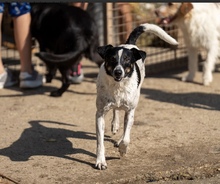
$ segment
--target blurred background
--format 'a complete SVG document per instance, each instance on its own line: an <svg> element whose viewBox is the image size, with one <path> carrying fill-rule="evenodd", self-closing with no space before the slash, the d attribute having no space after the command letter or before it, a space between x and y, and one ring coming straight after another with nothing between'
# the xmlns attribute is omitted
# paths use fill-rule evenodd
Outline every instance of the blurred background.
<svg viewBox="0 0 220 184"><path fill-rule="evenodd" d="M87 10L92 16L94 18L99 29L99 37L100 45L111 44L115 46L124 43L132 30L139 25L143 23L152 23L156 24L157 21L154 12L155 9L163 3L122 3L118 2L116 3L89 3ZM175 26L161 26L165 31L179 42L178 48L171 46L159 38L151 34L145 33L141 35L137 41L137 46L141 49L147 52L146 71L146 75L155 74L164 71L186 67L187 67L187 53L181 31ZM19 56L16 50L16 46L14 41L12 20L5 7L5 12L3 17L2 30L3 35L2 42L2 55L4 64L16 70L19 68ZM32 49L33 55L32 59L37 70L41 70L44 65L38 58L34 56L34 52L38 52L38 43L33 39ZM198 56L201 63L205 58L205 53L201 50Z"/></svg>

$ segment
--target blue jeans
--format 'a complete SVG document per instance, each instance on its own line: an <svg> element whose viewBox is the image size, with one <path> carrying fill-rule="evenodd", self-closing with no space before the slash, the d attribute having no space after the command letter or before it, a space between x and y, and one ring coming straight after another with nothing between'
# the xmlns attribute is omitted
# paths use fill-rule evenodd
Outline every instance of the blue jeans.
<svg viewBox="0 0 220 184"><path fill-rule="evenodd" d="M9 13L12 17L17 17L30 12L31 11L31 7L29 3L19 2L21 3L17 2L12 2L14 3L8 3L8 7ZM5 5L4 3L0 3L0 13L3 13L4 11L4 5Z"/></svg>

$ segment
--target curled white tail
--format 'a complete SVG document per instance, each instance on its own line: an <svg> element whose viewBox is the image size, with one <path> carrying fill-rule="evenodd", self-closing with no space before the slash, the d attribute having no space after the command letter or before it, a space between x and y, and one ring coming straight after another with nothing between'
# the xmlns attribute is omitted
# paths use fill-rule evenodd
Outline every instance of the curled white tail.
<svg viewBox="0 0 220 184"><path fill-rule="evenodd" d="M146 24L142 24L135 28L131 33L128 38L126 42L126 44L131 44L135 45L136 41L141 34L145 32L153 33L154 34L170 44L174 45L178 45L178 42L164 31L163 29L158 26L154 24L144 23Z"/></svg>
<svg viewBox="0 0 220 184"><path fill-rule="evenodd" d="M144 31L147 32L155 34L157 36L163 40L169 43L170 44L174 45L178 45L178 42L164 31L162 28L154 24L145 23L143 24L139 25L144 27Z"/></svg>

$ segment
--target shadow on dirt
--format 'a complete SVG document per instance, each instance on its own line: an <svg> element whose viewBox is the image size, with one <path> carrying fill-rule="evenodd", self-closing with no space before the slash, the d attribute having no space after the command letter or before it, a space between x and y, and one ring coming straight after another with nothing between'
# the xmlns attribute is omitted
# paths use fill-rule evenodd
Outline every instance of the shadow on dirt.
<svg viewBox="0 0 220 184"><path fill-rule="evenodd" d="M146 88L148 89L145 88L141 89L141 94L145 94L146 96L146 98L162 102L177 104L183 106L195 108L210 110L220 110L220 94L195 92L193 93L176 93L166 92L161 90Z"/></svg>
<svg viewBox="0 0 220 184"><path fill-rule="evenodd" d="M74 145L67 138L96 140L95 133L84 132L78 131L74 131L68 130L68 126L76 126L70 124L51 121L37 120L35 121L31 121L28 123L32 126L24 130L19 139L17 140L8 147L0 149L0 155L7 156L13 161L28 161L31 156L43 155L44 156L51 156L63 158L89 165L89 166L94 167L94 163L86 162L88 161L78 159L67 155L78 154L83 154L88 155L95 158L96 156L95 154L84 149L78 148L74 148ZM46 123L58 125L67 126L67 129L59 128L54 128L43 126L42 123ZM114 159L113 157L108 159Z"/></svg>
<svg viewBox="0 0 220 184"><path fill-rule="evenodd" d="M18 97L25 96L42 95L50 95L49 93L53 91L56 91L59 87L48 86L46 82L43 86L37 88L31 89L21 89L19 86L19 84L17 84L11 87L3 87L5 88L14 91L20 92L20 94L2 95L0 95L0 98L9 97ZM90 73L86 73L84 74L85 78L83 81L83 82L96 83L95 80L97 76L97 74L96 72L92 72ZM96 95L96 93L86 92L79 92L68 88L69 89L65 92L76 94L83 95ZM19 71L17 70L10 69L13 74L14 77L18 79L19 77ZM62 84L60 76L55 76L51 83L53 83L53 80L57 80L61 83L58 85L61 85ZM76 87L76 89L78 88L78 84L72 84L70 85Z"/></svg>
<svg viewBox="0 0 220 184"><path fill-rule="evenodd" d="M59 88L49 86L45 86L45 85L43 86L38 88L32 89L20 89L19 86L15 86L7 88L5 89L9 89L11 90L20 92L20 94L1 95L0 94L0 98L11 97L18 97L25 96L42 95L46 95L50 97L51 97L49 93L58 89ZM69 89L65 92L76 94L83 95L96 95L96 93L84 92L80 92ZM54 98L53 96L52 98Z"/></svg>

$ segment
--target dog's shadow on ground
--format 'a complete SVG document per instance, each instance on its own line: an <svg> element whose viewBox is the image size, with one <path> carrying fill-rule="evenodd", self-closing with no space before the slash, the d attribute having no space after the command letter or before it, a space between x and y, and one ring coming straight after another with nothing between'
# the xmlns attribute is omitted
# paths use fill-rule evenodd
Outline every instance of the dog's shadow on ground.
<svg viewBox="0 0 220 184"><path fill-rule="evenodd" d="M94 167L94 163L87 162L86 160L81 160L73 157L72 155L77 154L85 154L95 158L97 156L91 152L81 148L74 148L74 143L70 142L67 138L81 139L85 140L89 139L90 140L94 140L94 145L96 145L95 141L96 139L95 133L86 132L78 131L73 131L68 129L69 126L76 126L70 124L51 121L37 120L35 121L31 121L28 123L32 126L24 130L21 135L19 139L14 142L8 147L0 149L0 155L6 156L10 158L10 160L15 161L28 161L31 156L40 156L38 155L47 156L52 156L67 159L89 165L89 166ZM44 123L54 124L59 127L59 125L68 127L65 129L63 128L55 128L43 126ZM119 159L117 158L108 158L111 159ZM110 137L106 137L107 139ZM108 140L111 141L113 140Z"/></svg>
<svg viewBox="0 0 220 184"><path fill-rule="evenodd" d="M220 94L216 94L196 92L184 93L178 93L166 92L161 90L148 88L142 88L140 93L146 95L146 98L162 102L177 104L182 106L196 108L210 110L220 110Z"/></svg>

